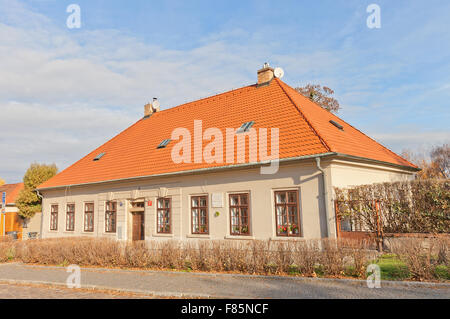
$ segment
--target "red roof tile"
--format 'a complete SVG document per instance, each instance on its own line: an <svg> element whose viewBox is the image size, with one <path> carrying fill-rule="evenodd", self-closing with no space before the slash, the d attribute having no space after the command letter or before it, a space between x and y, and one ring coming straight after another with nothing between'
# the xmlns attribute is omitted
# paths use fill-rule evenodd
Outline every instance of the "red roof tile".
<svg viewBox="0 0 450 319"><path fill-rule="evenodd" d="M15 184L5 184L1 186L0 187L0 197L3 192L6 192L6 204L9 205L13 205L20 191L24 188L24 184L22 183L19 183ZM1 196L0 198L0 203L1 201Z"/></svg>
<svg viewBox="0 0 450 319"><path fill-rule="evenodd" d="M254 85L248 86L158 112L146 119L142 119L118 135L48 181L39 186L41 189L155 175L231 165L225 163L225 149L224 153L224 163L189 163L175 164L171 158L171 149L178 141L173 141L164 149L155 149L163 140L171 138L172 131L176 128L187 128L193 136L194 120L202 120L203 131L209 128L218 128L222 131L224 144L226 128L239 128L244 122L255 121L254 128L279 128L279 159L335 152L377 160L412 167L416 167L371 139L334 115L312 102L278 79L274 79L269 85L258 87ZM339 130L329 122L330 118L344 126L344 131ZM101 152L107 153L98 161L92 161ZM211 141L203 141L204 148ZM247 144L246 162L249 161ZM270 151L270 137L268 137L268 148ZM192 157L194 156L192 142Z"/></svg>

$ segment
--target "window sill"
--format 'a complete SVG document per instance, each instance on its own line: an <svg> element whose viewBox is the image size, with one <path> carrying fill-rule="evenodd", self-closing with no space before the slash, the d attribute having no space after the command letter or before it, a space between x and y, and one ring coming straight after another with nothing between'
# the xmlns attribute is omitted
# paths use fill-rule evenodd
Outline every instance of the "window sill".
<svg viewBox="0 0 450 319"><path fill-rule="evenodd" d="M212 237L208 234L188 234L187 233L186 238L202 238L209 239Z"/></svg>
<svg viewBox="0 0 450 319"><path fill-rule="evenodd" d="M153 233L152 236L155 237L165 237L170 238L175 236L173 234L157 233Z"/></svg>
<svg viewBox="0 0 450 319"><path fill-rule="evenodd" d="M247 236L243 235L245 236L239 235L227 235L223 238L227 239L231 239L244 240L251 240L255 239L255 237L250 235Z"/></svg>

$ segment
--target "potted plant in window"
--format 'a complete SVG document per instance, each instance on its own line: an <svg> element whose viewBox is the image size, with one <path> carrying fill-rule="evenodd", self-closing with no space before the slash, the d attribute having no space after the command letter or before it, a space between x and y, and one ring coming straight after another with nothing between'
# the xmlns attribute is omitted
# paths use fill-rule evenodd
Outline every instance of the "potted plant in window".
<svg viewBox="0 0 450 319"><path fill-rule="evenodd" d="M278 227L278 233L281 234L286 234L288 229L288 228L289 227L285 226L282 225Z"/></svg>
<svg viewBox="0 0 450 319"><path fill-rule="evenodd" d="M248 226L242 226L241 231L242 233L247 234L248 232Z"/></svg>
<svg viewBox="0 0 450 319"><path fill-rule="evenodd" d="M290 225L290 230L291 234L298 234L299 230L299 229L298 225L292 224L294 225Z"/></svg>

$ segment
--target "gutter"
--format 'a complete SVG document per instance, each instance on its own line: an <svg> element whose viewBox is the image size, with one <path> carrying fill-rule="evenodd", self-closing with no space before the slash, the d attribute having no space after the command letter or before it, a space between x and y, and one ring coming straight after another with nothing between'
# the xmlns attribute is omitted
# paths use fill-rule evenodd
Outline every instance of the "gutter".
<svg viewBox="0 0 450 319"><path fill-rule="evenodd" d="M40 231L39 238L42 239L43 229L44 212L44 210L42 208L43 199L44 199L42 195L40 194L38 189L36 189L37 196L41 198L41 216Z"/></svg>
<svg viewBox="0 0 450 319"><path fill-rule="evenodd" d="M91 185L97 185L116 182L130 181L135 180L153 178L167 177L203 173L214 172L233 169L249 168L261 166L270 164L271 160L268 161L249 163L239 164L224 166L197 169L167 173L133 177L124 178L104 181L84 183L78 184L64 185L52 187L39 188L36 190L50 190L64 188L69 187L73 187ZM288 158L279 159L279 163L292 162L301 160L312 159L317 157L321 157L337 155L337 153L331 152L319 154Z"/></svg>
<svg viewBox="0 0 450 319"><path fill-rule="evenodd" d="M375 164L379 164L398 168L410 171L415 172L421 171L422 169L418 167L407 166L405 165L392 163L373 159L358 156L350 155L342 153L334 153L337 157L341 157L345 159L351 160L355 160L366 161Z"/></svg>
<svg viewBox="0 0 450 319"><path fill-rule="evenodd" d="M321 173L323 182L324 205L325 211L326 220L327 232L327 238L330 238L331 233L330 230L330 223L329 219L330 219L329 197L327 183L327 177L326 170L324 170L321 166L321 157L317 157L315 158L317 167Z"/></svg>
<svg viewBox="0 0 450 319"><path fill-rule="evenodd" d="M92 182L76 184L63 185L51 187L39 188L36 191L59 189L61 188L91 185L99 185L109 183L128 181L143 179L165 177L177 176L201 173L213 172L234 169L257 167L263 165L270 164L271 161L248 163L224 166L197 169L150 175L123 178L104 181ZM280 163L290 162L328 156L335 156L350 160L363 160L371 163L395 167L415 172L419 171L422 169L403 165L361 157L334 152L328 152L319 154L302 156L289 158L279 159Z"/></svg>

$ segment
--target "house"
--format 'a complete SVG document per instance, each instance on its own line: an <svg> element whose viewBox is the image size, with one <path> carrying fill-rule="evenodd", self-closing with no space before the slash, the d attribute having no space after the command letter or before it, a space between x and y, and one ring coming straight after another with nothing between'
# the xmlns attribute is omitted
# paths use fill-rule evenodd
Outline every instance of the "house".
<svg viewBox="0 0 450 319"><path fill-rule="evenodd" d="M4 193L6 194L5 211L5 216L2 216L0 226L0 233L3 233L3 228L5 234L12 232L17 232L17 239L27 239L37 237L40 230L41 213L37 213L33 218L25 220L18 215L19 209L16 207L15 202L20 192L24 187L24 183L17 183L15 184L5 184L0 187L0 196Z"/></svg>
<svg viewBox="0 0 450 319"><path fill-rule="evenodd" d="M274 69L266 65L257 72L258 83L161 111L158 100L144 106L144 117L122 132L40 186L38 190L43 197L42 238L77 236L112 238L120 240L199 239L264 239L283 240L336 237L336 224L333 205L333 187L412 179L418 168L336 116L307 99L274 75Z"/></svg>

